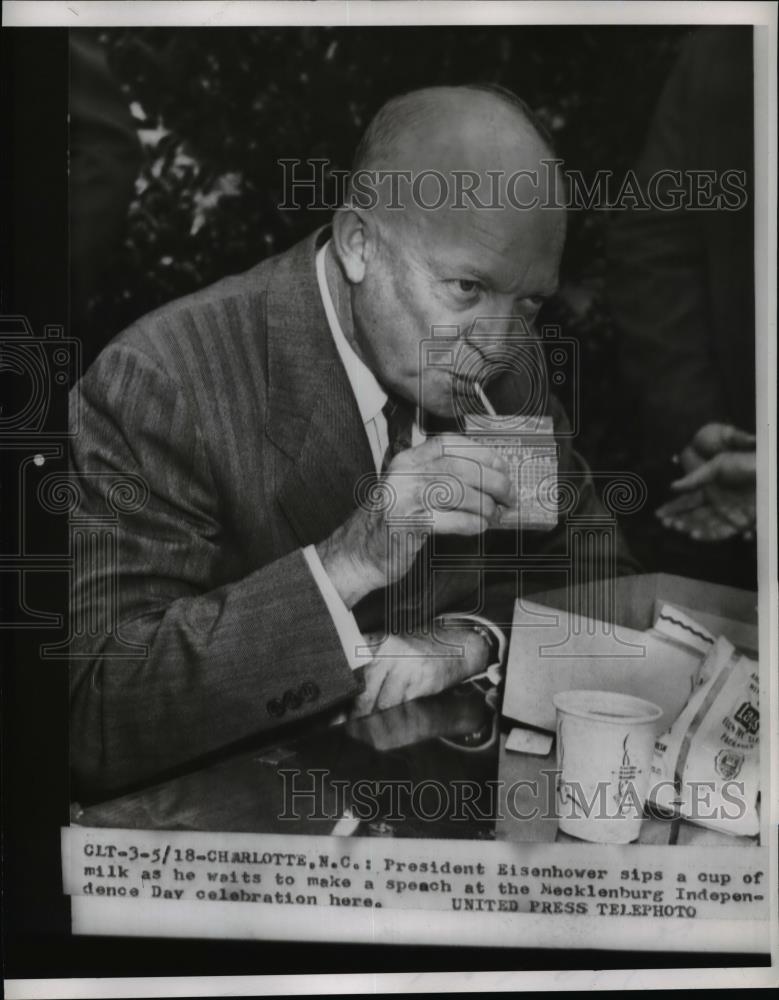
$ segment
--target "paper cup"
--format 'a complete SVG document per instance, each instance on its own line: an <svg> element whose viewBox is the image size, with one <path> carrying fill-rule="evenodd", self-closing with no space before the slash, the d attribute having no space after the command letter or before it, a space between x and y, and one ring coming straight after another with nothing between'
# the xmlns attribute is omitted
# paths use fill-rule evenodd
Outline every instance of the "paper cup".
<svg viewBox="0 0 779 1000"><path fill-rule="evenodd" d="M644 699L614 692L583 690L570 690L552 696L556 708L557 762L556 807L560 830L579 839L601 843L624 844L637 840L643 816L643 807L647 794L657 721L663 713L660 707Z"/></svg>

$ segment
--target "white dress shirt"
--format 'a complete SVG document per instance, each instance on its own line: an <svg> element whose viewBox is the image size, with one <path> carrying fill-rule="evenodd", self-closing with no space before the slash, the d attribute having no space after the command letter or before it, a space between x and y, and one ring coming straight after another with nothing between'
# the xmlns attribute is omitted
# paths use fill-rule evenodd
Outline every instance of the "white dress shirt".
<svg viewBox="0 0 779 1000"><path fill-rule="evenodd" d="M337 350L343 364L364 424L376 470L380 471L388 443L387 421L382 410L388 397L370 370L355 352L343 332L327 282L325 262L329 242L317 252L316 265L318 285L329 327ZM346 607L324 568L314 546L310 545L302 550L328 608L339 636L346 658L353 670L371 661L372 656L365 651L366 644L353 615Z"/></svg>

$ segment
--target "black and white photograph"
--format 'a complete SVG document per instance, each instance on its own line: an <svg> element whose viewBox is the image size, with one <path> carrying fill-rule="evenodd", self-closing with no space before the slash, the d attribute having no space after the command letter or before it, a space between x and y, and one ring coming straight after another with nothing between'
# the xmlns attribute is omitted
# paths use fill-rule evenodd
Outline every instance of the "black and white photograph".
<svg viewBox="0 0 779 1000"><path fill-rule="evenodd" d="M0 314L0 439L6 470L3 555L6 727L6 972L8 996L126 996L513 989L552 986L561 969L572 989L777 985L776 570L776 9L770 4L549 4L3 3L6 248Z"/></svg>

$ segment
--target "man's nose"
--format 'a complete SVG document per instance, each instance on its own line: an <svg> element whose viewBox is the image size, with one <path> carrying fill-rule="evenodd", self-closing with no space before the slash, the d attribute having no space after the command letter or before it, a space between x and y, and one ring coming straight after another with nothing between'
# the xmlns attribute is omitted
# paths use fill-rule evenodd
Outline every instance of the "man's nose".
<svg viewBox="0 0 779 1000"><path fill-rule="evenodd" d="M496 355L503 355L521 351L534 336L531 322L527 318L516 313L496 316L475 320L465 334L464 340L468 347L488 359Z"/></svg>

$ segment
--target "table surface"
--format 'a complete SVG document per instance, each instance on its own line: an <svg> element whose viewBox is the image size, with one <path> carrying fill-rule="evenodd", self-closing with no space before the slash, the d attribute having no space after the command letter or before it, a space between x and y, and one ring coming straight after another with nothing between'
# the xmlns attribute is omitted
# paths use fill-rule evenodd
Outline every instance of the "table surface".
<svg viewBox="0 0 779 1000"><path fill-rule="evenodd" d="M498 767L498 717L494 707L497 691L485 678L362 719L312 732L297 739L263 746L155 786L85 808L73 807L71 821L87 826L287 833L330 833L350 804L349 791L359 781L380 783L386 794L376 798L375 820L361 823L357 834L419 837L494 838L494 822L491 811L474 809L474 818L461 821L415 819L402 787L464 780L474 784L478 798L480 788L496 778ZM298 818L286 818L296 808L289 792L316 789L314 798L299 798ZM437 809L431 798L426 811Z"/></svg>
<svg viewBox="0 0 779 1000"><path fill-rule="evenodd" d="M143 790L83 808L74 803L71 818L78 825L94 827L331 835L350 809L360 817L340 823L338 831L360 836L388 836L460 839L497 839L524 842L576 841L558 830L555 818L524 819L542 799L528 791L536 781L544 799L555 768L554 745L546 757L507 751L504 746L510 724L499 719L500 689L480 678L430 698L417 700L364 719L311 732L304 737L248 750L212 765ZM647 818L642 825L640 843L670 844L755 844L752 839L731 837L684 822L670 822ZM512 809L506 809L506 791L513 788ZM360 783L365 791L360 803L353 798ZM411 789L417 789L418 802L411 800Z"/></svg>

